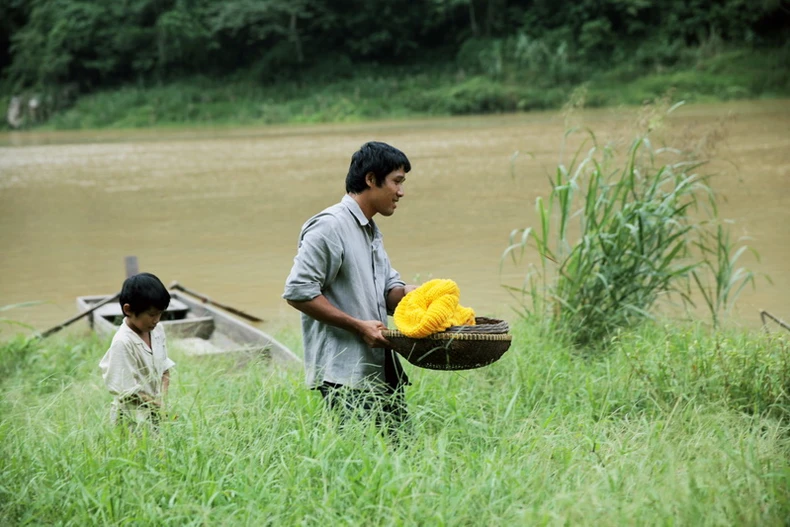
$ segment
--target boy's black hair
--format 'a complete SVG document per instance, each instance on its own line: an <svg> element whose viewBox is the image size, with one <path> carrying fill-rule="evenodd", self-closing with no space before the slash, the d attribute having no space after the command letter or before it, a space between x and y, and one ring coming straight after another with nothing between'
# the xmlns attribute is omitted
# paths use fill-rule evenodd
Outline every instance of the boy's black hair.
<svg viewBox="0 0 790 527"><path fill-rule="evenodd" d="M166 310L170 302L170 295L166 288L156 276L150 273L140 273L127 278L124 282L121 291L119 301L122 309L125 304L129 304L132 312L137 315L146 311L151 308L155 308L162 311Z"/></svg>
<svg viewBox="0 0 790 527"><path fill-rule="evenodd" d="M402 167L407 174L411 168L408 158L402 151L385 143L379 142L367 142L361 146L359 150L352 155L350 166L346 179L346 193L359 194L368 188L365 179L366 175L371 172L375 175L377 187L381 187L387 175L393 171Z"/></svg>

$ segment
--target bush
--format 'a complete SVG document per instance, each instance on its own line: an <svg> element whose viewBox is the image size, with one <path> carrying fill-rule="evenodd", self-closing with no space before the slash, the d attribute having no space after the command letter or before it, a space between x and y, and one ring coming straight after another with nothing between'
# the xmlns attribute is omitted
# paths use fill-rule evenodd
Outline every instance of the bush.
<svg viewBox="0 0 790 527"><path fill-rule="evenodd" d="M502 53L502 45L501 41L496 39L470 38L463 42L458 51L456 57L456 63L459 69L469 74L491 74L494 76L501 71L502 62L503 58Z"/></svg>
<svg viewBox="0 0 790 527"><path fill-rule="evenodd" d="M650 312L660 297L675 294L683 303L690 303L691 276L702 292L716 325L746 283L753 282L753 274L734 266L743 249L735 251L726 229L717 220L715 198L707 177L696 172L704 163L691 161L684 152L653 148L649 133L660 124L661 115L648 111L644 119L646 131L632 142L625 157L618 155L614 146L599 146L591 130L567 166L560 164L551 180L549 199L537 198L538 226L513 230L503 257L518 261L530 245L537 251L538 265L530 265L522 286L509 288L524 300L524 318L539 317L547 328L569 338L577 347L594 348L607 341L620 328L632 326L651 316Z"/></svg>
<svg viewBox="0 0 790 527"><path fill-rule="evenodd" d="M617 348L625 354L640 385L632 388L647 395L669 408L678 401L704 400L712 402L723 401L734 410L757 415L768 415L786 421L790 420L790 348L787 341L780 335L760 336L731 331L710 336L701 328L677 330L670 327L646 326L642 331L618 336Z"/></svg>

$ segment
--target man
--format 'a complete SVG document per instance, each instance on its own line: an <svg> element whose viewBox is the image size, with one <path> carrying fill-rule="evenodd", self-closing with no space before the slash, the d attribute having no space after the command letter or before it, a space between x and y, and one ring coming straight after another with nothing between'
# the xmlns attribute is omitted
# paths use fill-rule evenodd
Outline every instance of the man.
<svg viewBox="0 0 790 527"><path fill-rule="evenodd" d="M409 382L396 354L388 348L389 343L381 334L387 327L387 315L392 313L405 294L417 287L406 286L392 266L383 246L381 233L373 220L374 215L391 216L404 195L403 186L411 165L404 153L386 143L368 142L353 154L346 180L346 194L341 201L308 220L302 228L294 264L287 279L283 296L289 304L301 312L305 359L306 382L309 388L319 390L329 407L341 411L345 419L351 413L374 417L380 425L385 421L388 427L395 427L407 417L402 388Z"/></svg>

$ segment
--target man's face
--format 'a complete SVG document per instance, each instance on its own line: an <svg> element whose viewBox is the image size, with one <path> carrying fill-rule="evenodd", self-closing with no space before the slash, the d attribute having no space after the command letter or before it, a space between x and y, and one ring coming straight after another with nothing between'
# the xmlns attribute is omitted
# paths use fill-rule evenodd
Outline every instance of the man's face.
<svg viewBox="0 0 790 527"><path fill-rule="evenodd" d="M381 187L377 187L375 183L375 177L372 173L368 175L368 181L370 188L370 201L373 206L375 213L379 213L383 216L391 216L397 207L397 203L404 195L403 187L406 177L403 167L394 170L387 175Z"/></svg>

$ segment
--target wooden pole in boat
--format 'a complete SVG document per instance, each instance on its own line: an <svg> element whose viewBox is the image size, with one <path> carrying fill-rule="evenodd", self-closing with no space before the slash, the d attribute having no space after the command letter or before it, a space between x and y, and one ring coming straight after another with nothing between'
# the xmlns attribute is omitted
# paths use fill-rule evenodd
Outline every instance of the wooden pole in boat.
<svg viewBox="0 0 790 527"><path fill-rule="evenodd" d="M760 313L763 324L767 332L766 321L766 317L774 321L781 327L789 331L790 331L790 325L778 318L772 315L764 310L760 310Z"/></svg>
<svg viewBox="0 0 790 527"><path fill-rule="evenodd" d="M135 275L139 273L139 268L138 261L137 257L132 255L133 256L125 256L125 263L126 277L128 278Z"/></svg>
<svg viewBox="0 0 790 527"><path fill-rule="evenodd" d="M69 319L58 325L38 334L37 337L41 339L45 338L57 332L78 320L88 315L97 309L111 302L115 301L119 298L121 293L119 292L99 302L89 309ZM125 265L126 277L128 278L139 273L139 268L137 256L125 256Z"/></svg>
<svg viewBox="0 0 790 527"><path fill-rule="evenodd" d="M120 295L120 291L114 295L110 296L96 304L89 309L69 319L58 325L38 334L37 337L41 339L45 338L59 331L69 325L93 312L104 305L117 300Z"/></svg>
<svg viewBox="0 0 790 527"><path fill-rule="evenodd" d="M210 304L219 307L248 320L255 322L262 322L264 320L227 305L222 304L213 300L206 296L189 289L183 286L176 281L172 282L168 288L181 291L197 298L204 303Z"/></svg>
<svg viewBox="0 0 790 527"><path fill-rule="evenodd" d="M38 334L37 337L41 339L45 338L57 332L78 320L90 314L99 308L109 303L117 300L120 296L120 292L119 292L99 302L89 309L69 319L58 325ZM139 273L138 260L136 256L125 256L125 269L127 278Z"/></svg>

